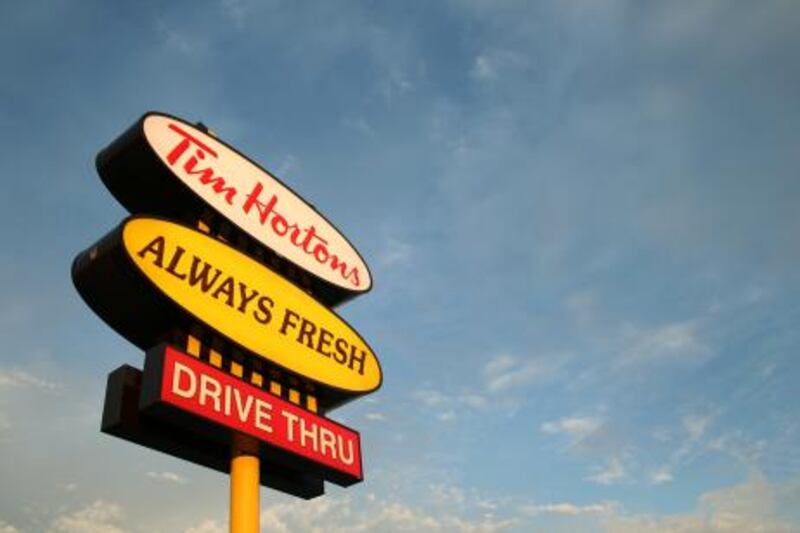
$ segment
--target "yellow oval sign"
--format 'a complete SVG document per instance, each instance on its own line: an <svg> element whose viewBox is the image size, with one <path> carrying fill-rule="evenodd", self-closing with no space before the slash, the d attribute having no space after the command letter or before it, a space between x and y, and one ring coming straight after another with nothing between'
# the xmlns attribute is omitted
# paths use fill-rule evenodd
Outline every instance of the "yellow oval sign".
<svg viewBox="0 0 800 533"><path fill-rule="evenodd" d="M381 386L382 374L378 359L361 336L342 319L296 286L251 258L215 238L176 223L154 218L136 217L125 222L122 233L123 245L134 264L164 294L196 318L253 353L308 378L328 386L353 392L370 392Z"/></svg>

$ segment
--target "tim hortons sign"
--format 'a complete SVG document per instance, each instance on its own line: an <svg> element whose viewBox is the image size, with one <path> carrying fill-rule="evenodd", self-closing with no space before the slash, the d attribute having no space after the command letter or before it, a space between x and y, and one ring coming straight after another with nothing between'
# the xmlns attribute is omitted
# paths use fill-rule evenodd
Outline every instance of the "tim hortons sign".
<svg viewBox="0 0 800 533"><path fill-rule="evenodd" d="M96 156L97 170L108 189L133 214L73 260L72 279L83 300L107 324L146 353L143 371L125 364L109 374L101 431L231 475L231 531L257 531L259 483L305 499L324 494L324 480L347 486L363 480L359 433L324 416L333 408L380 388L383 373L375 353L356 330L329 308L368 291L373 283L368 267L349 241L324 217L270 173L200 127L163 113L148 113Z"/></svg>
<svg viewBox="0 0 800 533"><path fill-rule="evenodd" d="M346 322L298 287L222 241L180 224L152 217L131 217L75 259L73 270L74 283L87 304L116 331L144 350L153 346L177 326L187 328L194 323L204 324L248 352L319 384L354 396L373 391L381 385L381 369L377 358L366 342ZM132 309L137 317L131 320Z"/></svg>
<svg viewBox="0 0 800 533"><path fill-rule="evenodd" d="M301 268L310 275L315 296L328 305L334 305L371 289L372 281L368 267L354 247L327 219L274 176L227 144L183 120L161 113L148 113L98 155L96 165L102 180L117 199L133 213L155 213L193 223L210 211L222 217L256 242Z"/></svg>

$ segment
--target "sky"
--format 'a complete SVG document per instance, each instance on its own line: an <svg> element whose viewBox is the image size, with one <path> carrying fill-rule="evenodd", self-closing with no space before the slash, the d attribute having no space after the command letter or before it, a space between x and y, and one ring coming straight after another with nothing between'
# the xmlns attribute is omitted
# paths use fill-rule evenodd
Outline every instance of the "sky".
<svg viewBox="0 0 800 533"><path fill-rule="evenodd" d="M238 0L183 2L7 1L0 4L0 217L0 340L0 532L227 532L228 479L220 474L99 433L106 374L122 364L141 366L142 353L103 324L81 301L68 276L72 258L127 216L94 171L95 154L149 109L208 124L216 134L269 169L321 210L354 243L372 269L375 289L338 309L372 346L384 367L384 387L329 414L361 432L366 480L346 490L329 484L325 496L307 503L265 488L261 493L262 531L605 532L800 532L800 271L800 69L800 4L793 1L573 1L305 2Z"/></svg>

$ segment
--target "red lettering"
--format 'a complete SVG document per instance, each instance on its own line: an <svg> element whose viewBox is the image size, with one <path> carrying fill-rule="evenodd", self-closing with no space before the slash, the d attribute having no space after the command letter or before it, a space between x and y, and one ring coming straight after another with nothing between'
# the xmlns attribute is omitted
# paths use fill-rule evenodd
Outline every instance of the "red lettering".
<svg viewBox="0 0 800 533"><path fill-rule="evenodd" d="M277 198L274 194L267 204L259 201L259 196L264 186L260 183L257 183L252 192L248 195L246 200L242 207L245 213L249 214L250 210L255 206L258 211L260 221L262 224L266 224L269 216L277 203Z"/></svg>
<svg viewBox="0 0 800 533"><path fill-rule="evenodd" d="M194 144L203 150L216 158L217 154L215 151L199 140L175 124L169 124L168 128L179 134L183 138L168 155L167 159L170 165L174 165L191 144Z"/></svg>
<svg viewBox="0 0 800 533"><path fill-rule="evenodd" d="M337 272L343 278L359 288L361 282L358 267L351 267L337 255L329 250L329 241L319 235L314 225L302 228L277 211L278 195L272 194L267 200L260 198L265 186L258 181L241 205L242 211L249 215L254 208L261 224L268 227L277 237L287 237L294 246L300 248L320 265L328 265L333 272ZM200 183L204 185L210 185L215 194L222 194L228 204L232 205L238 191L234 186L229 185L224 177L216 175L213 167L198 168L198 163L208 156L217 158L218 154L206 144L176 124L169 124L169 128L181 137L167 155L166 160L172 166L180 162L186 155L190 147L195 146L194 154L186 157L181 170L190 175L197 176Z"/></svg>

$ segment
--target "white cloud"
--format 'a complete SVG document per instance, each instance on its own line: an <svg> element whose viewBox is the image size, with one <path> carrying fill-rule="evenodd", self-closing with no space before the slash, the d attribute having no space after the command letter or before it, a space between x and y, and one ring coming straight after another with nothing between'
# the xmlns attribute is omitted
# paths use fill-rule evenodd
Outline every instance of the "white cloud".
<svg viewBox="0 0 800 533"><path fill-rule="evenodd" d="M458 395L450 395L431 389L421 389L413 392L413 398L426 407L437 411L439 419L448 420L455 418L456 410L460 408L466 407L473 410L481 410L487 407L488 403L485 397L478 394L470 393Z"/></svg>
<svg viewBox="0 0 800 533"><path fill-rule="evenodd" d="M600 485L611 485L620 481L626 477L626 470L623 463L619 457L612 457L604 467L596 469L595 473L585 478L587 480Z"/></svg>
<svg viewBox="0 0 800 533"><path fill-rule="evenodd" d="M546 422L541 425L541 431L550 434L557 434L561 433L566 434L576 439L581 439L594 432L601 426L603 420L597 417L585 416L587 417L569 417L554 421Z"/></svg>
<svg viewBox="0 0 800 533"><path fill-rule="evenodd" d="M442 421L450 421L455 419L456 415L454 411L452 410L449 410L442 412L437 415L437 418Z"/></svg>
<svg viewBox="0 0 800 533"><path fill-rule="evenodd" d="M51 523L50 532L55 533L122 533L125 531L120 524L123 517L123 511L121 506L115 503L97 500L85 508L59 516Z"/></svg>
<svg viewBox="0 0 800 533"><path fill-rule="evenodd" d="M484 370L486 381L486 390L491 393L497 393L524 386L530 383L545 374L546 368L538 361L532 360L521 362L508 355L502 354L492 358L486 365Z"/></svg>
<svg viewBox="0 0 800 533"><path fill-rule="evenodd" d="M378 531L385 533L416 531L451 533L492 533L507 530L515 524L514 519L499 519L488 517L469 519L449 511L429 512L422 508L398 502L376 499L355 499L351 496L331 496L306 502L294 502L275 505L261 513L262 528L266 531L285 533L297 531L336 533L349 533ZM439 495L447 501L457 500L464 494L450 488L442 488Z"/></svg>
<svg viewBox="0 0 800 533"><path fill-rule="evenodd" d="M436 390L430 389L422 389L414 392L413 397L418 401L427 407L437 407L445 405L452 402L452 398Z"/></svg>
<svg viewBox="0 0 800 533"><path fill-rule="evenodd" d="M673 481L673 477L672 470L670 466L665 466L653 471L650 475L650 479L651 483L655 485L659 485L669 483Z"/></svg>
<svg viewBox="0 0 800 533"><path fill-rule="evenodd" d="M749 468L755 467L759 460L763 455L767 445L766 441L762 439L755 440L744 435L741 430L726 433L709 441L707 445L707 449L729 455L745 466Z"/></svg>
<svg viewBox="0 0 800 533"><path fill-rule="evenodd" d="M691 415L687 415L682 418L682 425L689 435L689 438L694 441L700 439L706 431L712 419L711 416Z"/></svg>
<svg viewBox="0 0 800 533"><path fill-rule="evenodd" d="M466 498L465 491L460 487L441 484L433 484L429 486L431 494L431 498L434 503L444 506L455 506L464 504Z"/></svg>
<svg viewBox="0 0 800 533"><path fill-rule="evenodd" d="M516 365L516 359L510 355L504 354L498 354L490 359L484 369L485 374L490 376L499 374L511 368Z"/></svg>
<svg viewBox="0 0 800 533"><path fill-rule="evenodd" d="M167 471L159 472L152 471L148 471L146 475L151 478L165 481L178 484L187 484L187 479L175 473Z"/></svg>
<svg viewBox="0 0 800 533"><path fill-rule="evenodd" d="M711 351L709 347L701 341L698 335L698 324L694 321L670 323L652 328L643 328L629 323L624 326L621 333L621 338L624 346L620 355L620 362L624 364L638 364L642 363L699 358L709 355Z"/></svg>
<svg viewBox="0 0 800 533"><path fill-rule="evenodd" d="M244 27L249 11L248 7L243 0L222 0L221 5L225 14L230 18L236 28L241 29Z"/></svg>
<svg viewBox="0 0 800 533"><path fill-rule="evenodd" d="M59 388L59 384L44 378L38 377L24 371L18 370L0 372L0 390L4 389L19 388L35 388L43 390L55 390Z"/></svg>
<svg viewBox="0 0 800 533"><path fill-rule="evenodd" d="M530 63L527 57L521 53L509 50L490 50L477 55L470 70L470 74L474 79L485 82L497 79L507 78L508 76L518 74L528 68Z"/></svg>
<svg viewBox="0 0 800 533"><path fill-rule="evenodd" d="M343 119L342 124L345 128L352 130L370 138L375 135L375 130L367 121L364 117L358 117L356 118L347 118Z"/></svg>
<svg viewBox="0 0 800 533"><path fill-rule="evenodd" d="M371 412L364 415L364 418L371 421L381 421L385 420L385 415L381 413L377 412Z"/></svg>
<svg viewBox="0 0 800 533"><path fill-rule="evenodd" d="M386 241L384 248L380 253L378 257L378 264L383 267L389 267L406 264L412 259L413 249L410 244L391 238Z"/></svg>
<svg viewBox="0 0 800 533"><path fill-rule="evenodd" d="M595 295L589 291L583 291L571 294L566 301L566 307L580 324L590 324L595 318Z"/></svg>
<svg viewBox="0 0 800 533"><path fill-rule="evenodd" d="M597 416L574 416L546 422L540 425L540 430L544 433L552 435L562 435L566 439L568 451L584 454L617 457L621 448L625 447L624 441L614 432L605 418Z"/></svg>
<svg viewBox="0 0 800 533"><path fill-rule="evenodd" d="M567 515L574 516L588 514L608 514L614 512L618 507L617 502L607 502L585 505L577 505L572 503L564 502L565 503L547 504L531 504L520 507L520 511L529 516L535 516L545 514Z"/></svg>
<svg viewBox="0 0 800 533"><path fill-rule="evenodd" d="M478 55L475 59L471 74L475 78L483 80L494 78L496 74L495 70L488 57L484 55Z"/></svg>
<svg viewBox="0 0 800 533"><path fill-rule="evenodd" d="M391 103L398 98L403 96L410 92L414 89L414 84L406 73L402 69L395 67L390 70L378 83L378 90L383 96L387 103Z"/></svg>
<svg viewBox="0 0 800 533"><path fill-rule="evenodd" d="M187 528L184 533L227 533L229 530L228 525L225 525L212 519L206 519L196 526Z"/></svg>
<svg viewBox="0 0 800 533"><path fill-rule="evenodd" d="M465 405L471 408L476 409L482 409L487 406L487 402L486 398L480 395L474 394L467 394L459 397L459 401Z"/></svg>
<svg viewBox="0 0 800 533"><path fill-rule="evenodd" d="M796 504L797 488L790 485L777 486L770 484L759 472L754 472L749 480L741 484L704 493L698 499L697 507L693 512L668 515L621 515L610 517L605 524L609 531L616 533L736 533L742 532L783 533L797 532L800 524L782 520L778 515L781 504Z"/></svg>
<svg viewBox="0 0 800 533"><path fill-rule="evenodd" d="M162 39L165 47L170 50L174 50L186 55L192 55L199 51L204 49L203 43L198 38L195 34L188 34L168 25L164 19L157 20L156 28Z"/></svg>
<svg viewBox="0 0 800 533"><path fill-rule="evenodd" d="M19 533L18 529L12 525L2 520L0 520L0 533Z"/></svg>
<svg viewBox="0 0 800 533"><path fill-rule="evenodd" d="M279 177L284 178L291 172L295 171L298 166L298 161L297 157L292 154L287 154L283 159L277 168L276 172Z"/></svg>

